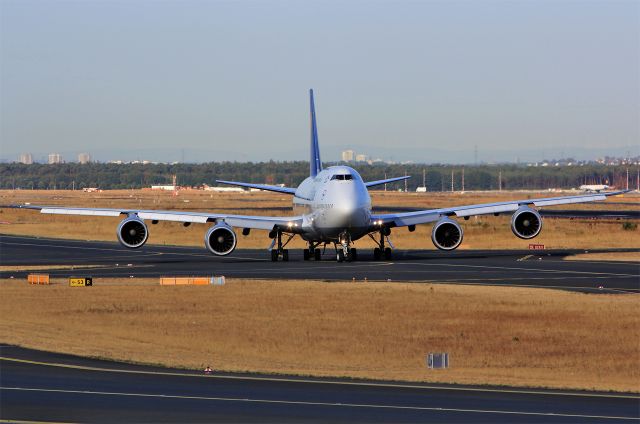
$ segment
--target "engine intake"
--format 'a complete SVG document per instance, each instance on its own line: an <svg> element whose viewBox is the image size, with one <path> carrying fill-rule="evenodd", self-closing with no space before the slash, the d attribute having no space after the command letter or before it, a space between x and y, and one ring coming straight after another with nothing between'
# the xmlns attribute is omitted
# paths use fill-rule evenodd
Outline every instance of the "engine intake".
<svg viewBox="0 0 640 424"><path fill-rule="evenodd" d="M144 245L148 238L148 229L145 223L139 217L128 217L120 223L117 229L117 237L119 242L125 247L133 249L138 248Z"/></svg>
<svg viewBox="0 0 640 424"><path fill-rule="evenodd" d="M513 215L511 221L511 228L513 233L518 237L524 239L531 239L537 236L540 232L542 228L542 219L539 213L535 210L525 206L518 209Z"/></svg>
<svg viewBox="0 0 640 424"><path fill-rule="evenodd" d="M433 244L439 249L448 251L456 249L461 243L463 239L463 231L460 225L455 221L449 218L442 218L433 227L431 236Z"/></svg>
<svg viewBox="0 0 640 424"><path fill-rule="evenodd" d="M237 243L237 238L235 233L231 227L224 223L220 223L209 229L205 236L205 245L210 252L218 256L226 256L234 251Z"/></svg>

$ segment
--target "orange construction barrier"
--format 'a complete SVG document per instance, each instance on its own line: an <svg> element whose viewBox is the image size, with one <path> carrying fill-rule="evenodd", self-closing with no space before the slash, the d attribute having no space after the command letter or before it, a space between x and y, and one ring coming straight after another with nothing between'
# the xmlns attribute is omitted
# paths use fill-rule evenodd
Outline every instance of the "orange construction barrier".
<svg viewBox="0 0 640 424"><path fill-rule="evenodd" d="M159 281L160 285L207 285L211 284L211 277L160 277Z"/></svg>
<svg viewBox="0 0 640 424"><path fill-rule="evenodd" d="M48 285L50 284L50 278L48 274L28 274L27 280L29 284Z"/></svg>

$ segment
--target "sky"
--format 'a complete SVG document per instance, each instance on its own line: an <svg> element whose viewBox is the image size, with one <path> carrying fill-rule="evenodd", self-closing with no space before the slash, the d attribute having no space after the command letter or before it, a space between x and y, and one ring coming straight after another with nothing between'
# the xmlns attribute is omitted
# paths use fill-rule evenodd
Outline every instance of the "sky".
<svg viewBox="0 0 640 424"><path fill-rule="evenodd" d="M592 158L609 154L640 155L640 2L636 1L239 1L114 1L0 0L0 159L10 162L26 151L41 161L48 152L60 152L70 161L80 152L88 152L101 161L137 159L196 162L220 160L307 160L309 140L309 88L314 88L322 159L334 162L344 148L393 161L473 163L476 147L479 162L530 161L563 157Z"/></svg>

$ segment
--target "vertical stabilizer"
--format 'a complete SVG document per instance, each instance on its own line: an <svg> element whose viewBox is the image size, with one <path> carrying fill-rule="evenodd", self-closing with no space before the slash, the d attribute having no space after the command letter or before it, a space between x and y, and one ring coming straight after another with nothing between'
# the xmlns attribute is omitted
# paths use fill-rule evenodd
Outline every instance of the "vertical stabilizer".
<svg viewBox="0 0 640 424"><path fill-rule="evenodd" d="M310 147L310 176L314 177L322 170L322 166L319 149L317 129L314 100L313 90L310 89L310 118L311 122Z"/></svg>

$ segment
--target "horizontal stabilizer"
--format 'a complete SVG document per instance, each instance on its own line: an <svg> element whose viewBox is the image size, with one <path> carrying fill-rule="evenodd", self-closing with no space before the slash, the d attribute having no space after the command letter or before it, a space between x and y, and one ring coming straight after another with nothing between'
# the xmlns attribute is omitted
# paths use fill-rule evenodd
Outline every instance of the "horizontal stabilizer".
<svg viewBox="0 0 640 424"><path fill-rule="evenodd" d="M404 176L400 177L397 177L388 179L378 180L364 183L366 187L370 187L384 184L398 181L403 180L405 180L412 177L410 176Z"/></svg>
<svg viewBox="0 0 640 424"><path fill-rule="evenodd" d="M216 180L217 183L219 183L238 186L257 189L282 193L293 195L295 194L295 189L286 187L275 186L262 184L255 184L249 183L228 181L220 180Z"/></svg>

